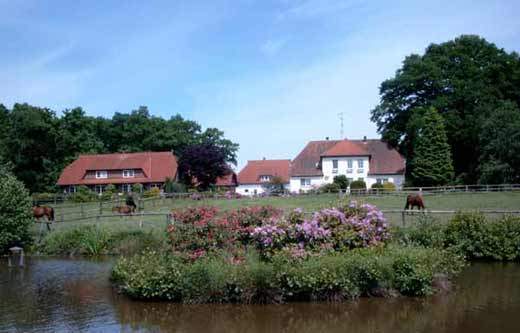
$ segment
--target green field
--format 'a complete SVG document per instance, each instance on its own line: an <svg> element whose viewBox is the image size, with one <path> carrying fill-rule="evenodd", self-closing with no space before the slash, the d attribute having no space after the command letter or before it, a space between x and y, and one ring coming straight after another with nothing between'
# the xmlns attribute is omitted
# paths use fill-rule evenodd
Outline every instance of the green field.
<svg viewBox="0 0 520 333"><path fill-rule="evenodd" d="M299 207L309 212L323 208L337 206L341 201L355 200L373 204L383 210L403 209L405 202L405 196L397 195L374 197L346 197L341 200L337 194L322 194L320 195L307 195L288 197L273 197L234 199L230 200L224 199L206 199L198 201L190 199L160 199L144 201L144 213L161 213L163 216L139 216L107 217L95 218L101 211L103 215L112 214L111 208L116 203L103 203L101 207L99 203L76 204L59 204L55 206L56 212L56 220L65 222L54 224L53 228L65 228L83 224L99 223L109 227L120 228L149 227L156 228L162 228L167 224L166 214L173 209L206 205L215 206L222 210L236 209L242 207L260 205L270 205L287 211ZM520 210L520 192L490 192L488 193L450 193L424 196L424 200L427 210ZM400 224L402 218L400 213L390 213L386 216L392 224ZM406 219L414 220L413 216ZM86 219L78 220L81 216ZM446 214L440 218L445 219Z"/></svg>

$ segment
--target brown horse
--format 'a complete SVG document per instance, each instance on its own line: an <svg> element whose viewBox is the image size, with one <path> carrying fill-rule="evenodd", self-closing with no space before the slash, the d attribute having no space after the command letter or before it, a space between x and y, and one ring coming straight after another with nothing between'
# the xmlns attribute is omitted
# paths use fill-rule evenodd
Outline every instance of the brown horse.
<svg viewBox="0 0 520 333"><path fill-rule="evenodd" d="M418 210L424 210L425 208L422 196L419 194L409 194L407 197L406 201L405 210L408 210L409 208L413 210L414 207L417 206Z"/></svg>
<svg viewBox="0 0 520 333"><path fill-rule="evenodd" d="M54 221L54 209L51 207L45 206L41 206L37 205L32 208L34 218L38 220L45 216L47 219L47 221Z"/></svg>
<svg viewBox="0 0 520 333"><path fill-rule="evenodd" d="M112 212L115 213L123 215L129 215L134 213L135 211L135 207L131 206L124 205L122 206L116 206L112 208Z"/></svg>

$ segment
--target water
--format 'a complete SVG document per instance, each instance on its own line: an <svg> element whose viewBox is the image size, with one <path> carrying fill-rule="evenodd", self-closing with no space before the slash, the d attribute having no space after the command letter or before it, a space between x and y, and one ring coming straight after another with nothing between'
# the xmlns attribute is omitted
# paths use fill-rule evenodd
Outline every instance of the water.
<svg viewBox="0 0 520 333"><path fill-rule="evenodd" d="M162 302L136 302L114 292L111 287L108 278L113 261L109 260L102 261L65 259L33 258L28 260L25 269L8 269L6 260L0 262L0 332L183 332L398 332L520 332L520 264L479 263L468 267L456 282L457 289L452 293L425 298L363 299L345 304L307 303L276 305L180 305Z"/></svg>

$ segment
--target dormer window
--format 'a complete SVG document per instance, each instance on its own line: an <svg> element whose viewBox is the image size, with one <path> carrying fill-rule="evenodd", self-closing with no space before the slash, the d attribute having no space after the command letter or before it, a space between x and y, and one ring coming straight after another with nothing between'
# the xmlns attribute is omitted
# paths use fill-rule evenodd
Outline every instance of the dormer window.
<svg viewBox="0 0 520 333"><path fill-rule="evenodd" d="M271 180L271 176L267 175L264 175L260 176L260 181L263 182L269 182Z"/></svg>
<svg viewBox="0 0 520 333"><path fill-rule="evenodd" d="M105 170L99 170L97 171L96 172L96 179L104 179L108 178L108 172Z"/></svg>
<svg viewBox="0 0 520 333"><path fill-rule="evenodd" d="M123 170L123 178L131 178L135 177L135 170L131 169L127 170Z"/></svg>

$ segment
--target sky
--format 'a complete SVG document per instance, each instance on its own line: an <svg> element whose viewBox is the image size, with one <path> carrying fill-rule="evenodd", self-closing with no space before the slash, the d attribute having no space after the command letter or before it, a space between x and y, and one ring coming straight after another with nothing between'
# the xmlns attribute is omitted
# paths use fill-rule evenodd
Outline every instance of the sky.
<svg viewBox="0 0 520 333"><path fill-rule="evenodd" d="M477 34L509 51L520 51L520 1L485 0L457 1L270 0L144 1L92 1L0 0L0 102L9 108L15 103L27 103L51 108L59 113L64 109L81 106L89 115L111 117L114 112L129 112L145 104L152 114L168 118L176 114L200 123L203 127L217 127L225 132L225 136L240 144L238 170L249 160L282 158L293 159L308 141L340 137L340 112L344 120L344 138L379 138L376 127L370 120L370 111L378 104L380 83L393 76L405 57L413 53L422 54L429 44L448 41L462 34Z"/></svg>

